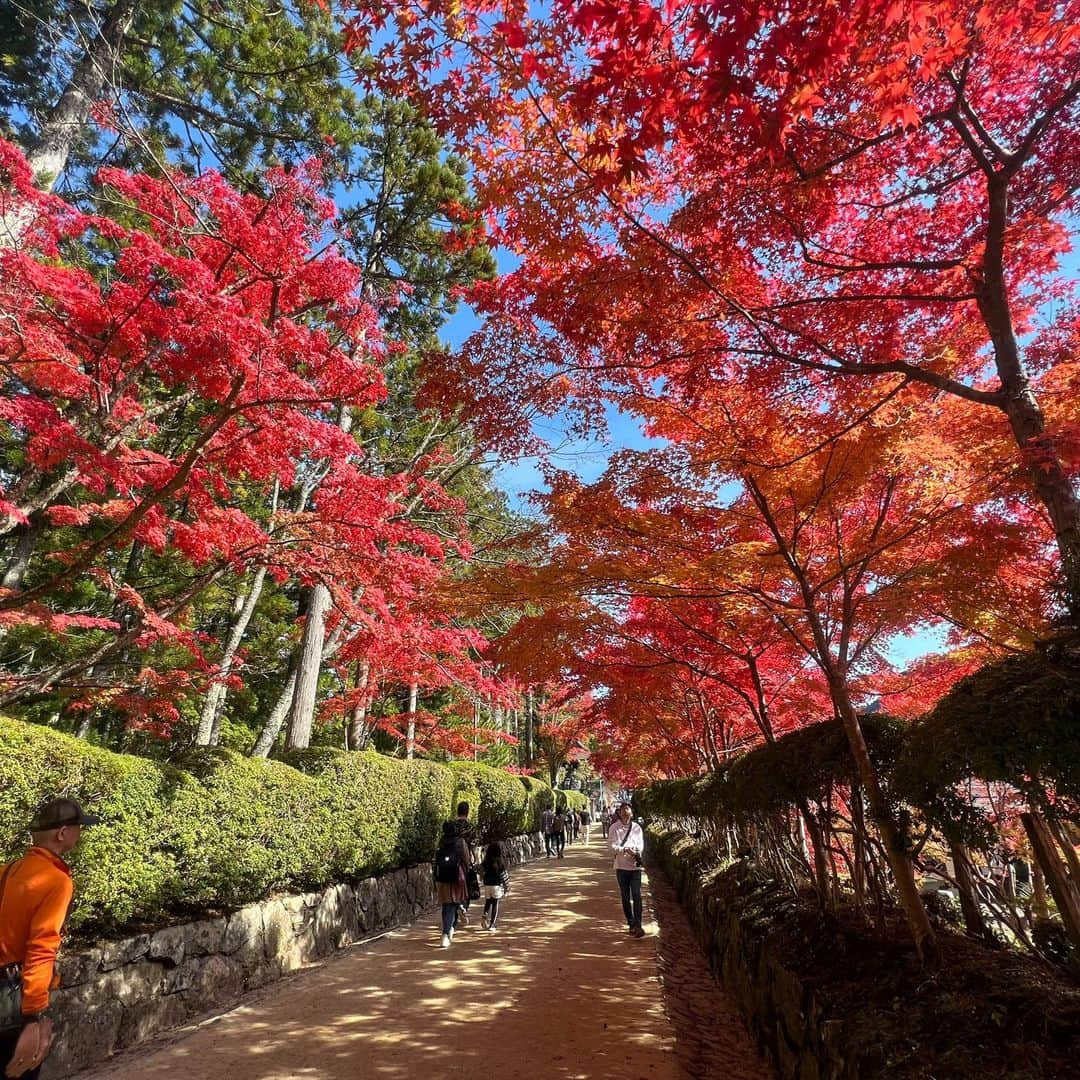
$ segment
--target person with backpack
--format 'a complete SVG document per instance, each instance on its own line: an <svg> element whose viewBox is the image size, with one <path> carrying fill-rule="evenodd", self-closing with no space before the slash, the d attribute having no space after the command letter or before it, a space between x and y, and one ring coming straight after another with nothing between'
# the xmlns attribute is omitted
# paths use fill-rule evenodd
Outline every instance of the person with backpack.
<svg viewBox="0 0 1080 1080"><path fill-rule="evenodd" d="M441 843L435 854L434 873L438 902L441 906L441 922L442 928L441 947L448 948L453 940L456 919L460 905L467 903L468 897L466 880L471 864L470 850L454 821L446 821L443 826Z"/></svg>
<svg viewBox="0 0 1080 1080"><path fill-rule="evenodd" d="M564 858L564 851L566 839L566 820L563 812L556 812L552 825L552 836L557 858Z"/></svg>
<svg viewBox="0 0 1080 1080"><path fill-rule="evenodd" d="M491 843L486 850L480 871L484 888L485 902L481 925L484 930L495 931L499 910L499 902L510 889L510 879L504 863L502 848L499 843Z"/></svg>
<svg viewBox="0 0 1080 1080"><path fill-rule="evenodd" d="M466 893L464 901L458 906L454 924L456 929L460 929L467 925L470 904L473 897L469 888L470 876L475 880L475 872L472 868L473 858L473 849L475 841L473 826L469 818L470 810L470 805L468 801L462 800L457 804L456 817L449 823L454 826L455 834L463 840L469 853L469 866L466 872Z"/></svg>
<svg viewBox="0 0 1080 1080"><path fill-rule="evenodd" d="M58 798L42 804L30 826L33 843L26 855L4 867L0 875L0 1067L6 1077L36 1080L52 1041L52 1023L48 1013L50 991L58 985L55 968L63 928L73 896L72 877L63 857L79 843L83 827L99 824L100 818L86 813L73 799Z"/></svg>
<svg viewBox="0 0 1080 1080"><path fill-rule="evenodd" d="M581 811L580 817L584 834L584 841L587 846L590 843L591 825L591 816L587 807Z"/></svg>

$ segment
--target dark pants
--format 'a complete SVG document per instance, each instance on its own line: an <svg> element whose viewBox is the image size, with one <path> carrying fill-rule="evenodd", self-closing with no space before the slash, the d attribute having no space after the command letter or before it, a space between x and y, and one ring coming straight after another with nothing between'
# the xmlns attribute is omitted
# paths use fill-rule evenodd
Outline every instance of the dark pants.
<svg viewBox="0 0 1080 1080"><path fill-rule="evenodd" d="M494 898L489 898L485 900L484 912L484 916L488 918L488 925L494 928L498 916L499 904L499 900Z"/></svg>
<svg viewBox="0 0 1080 1080"><path fill-rule="evenodd" d="M623 909L628 925L632 929L642 926L642 906L641 883L642 873L640 869L631 870L617 869L616 871Z"/></svg>
<svg viewBox="0 0 1080 1080"><path fill-rule="evenodd" d="M444 903L442 906L442 933L448 935L453 928L458 909L458 904L454 903Z"/></svg>
<svg viewBox="0 0 1080 1080"><path fill-rule="evenodd" d="M16 1028L5 1032L0 1032L0 1076L4 1075L4 1071L11 1060L15 1050L16 1044L21 1033L21 1029ZM40 1066L22 1074L23 1080L39 1080Z"/></svg>
<svg viewBox="0 0 1080 1080"><path fill-rule="evenodd" d="M544 838L545 852L547 856L551 856L553 853L553 834L549 832L543 834Z"/></svg>
<svg viewBox="0 0 1080 1080"><path fill-rule="evenodd" d="M561 857L565 847L565 832L554 832L552 836L557 855Z"/></svg>

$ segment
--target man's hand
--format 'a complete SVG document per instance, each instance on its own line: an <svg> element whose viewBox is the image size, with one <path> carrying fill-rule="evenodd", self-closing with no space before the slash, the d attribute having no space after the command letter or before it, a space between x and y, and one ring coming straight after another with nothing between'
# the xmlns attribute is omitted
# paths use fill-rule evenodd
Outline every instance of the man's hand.
<svg viewBox="0 0 1080 1080"><path fill-rule="evenodd" d="M52 1021L46 1018L41 1018L26 1024L21 1033L11 1060L8 1064L4 1075L9 1078L17 1078L42 1063L49 1051L52 1039Z"/></svg>

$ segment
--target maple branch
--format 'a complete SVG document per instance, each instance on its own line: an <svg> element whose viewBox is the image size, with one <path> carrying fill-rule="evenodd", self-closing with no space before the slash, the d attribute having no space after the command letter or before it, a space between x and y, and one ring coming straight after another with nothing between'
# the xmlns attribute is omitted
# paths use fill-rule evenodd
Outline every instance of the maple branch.
<svg viewBox="0 0 1080 1080"><path fill-rule="evenodd" d="M1017 149L1007 160L1007 169L1011 174L1020 167L1030 154L1036 142L1056 116L1080 97L1080 79L1072 83L1056 102L1052 103L1024 137Z"/></svg>
<svg viewBox="0 0 1080 1080"><path fill-rule="evenodd" d="M772 311L829 303L853 303L866 302L870 303L891 302L936 303L958 303L971 302L978 299L978 293L972 292L952 295L899 293L891 294L829 295L814 297L805 297L773 303L765 306L750 309L753 313L760 314Z"/></svg>
<svg viewBox="0 0 1080 1080"><path fill-rule="evenodd" d="M967 75L970 69L970 64L966 64L961 78L956 77L952 72L946 72L945 77L955 91L955 103L990 153L1001 163L1005 164L1011 156L990 134L975 111L966 94L966 83Z"/></svg>

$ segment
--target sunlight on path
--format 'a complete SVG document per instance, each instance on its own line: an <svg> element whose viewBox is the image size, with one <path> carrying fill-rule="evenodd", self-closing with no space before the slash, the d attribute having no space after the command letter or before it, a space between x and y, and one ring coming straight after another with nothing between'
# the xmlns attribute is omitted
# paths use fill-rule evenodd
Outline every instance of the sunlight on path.
<svg viewBox="0 0 1080 1080"><path fill-rule="evenodd" d="M480 905L473 905L474 925L458 933L450 950L440 949L436 914L374 942L352 948L292 978L250 996L242 1006L160 1043L127 1052L112 1065L80 1076L130 1080L180 1076L186 1080L336 1080L491 1077L542 1080L613 1078L636 1080L720 1076L733 1080L765 1078L744 1030L711 980L684 926L679 938L678 911L670 902L662 906L665 928L660 964L656 923L645 924L650 935L640 941L626 936L608 849L595 836L591 847L569 846L565 860L541 859L512 873L512 891L503 903L497 932L489 934L478 927ZM692 1029L709 1026L710 1015L725 1027L718 1040L701 1041ZM697 999L690 1014L671 998L677 983Z"/></svg>

